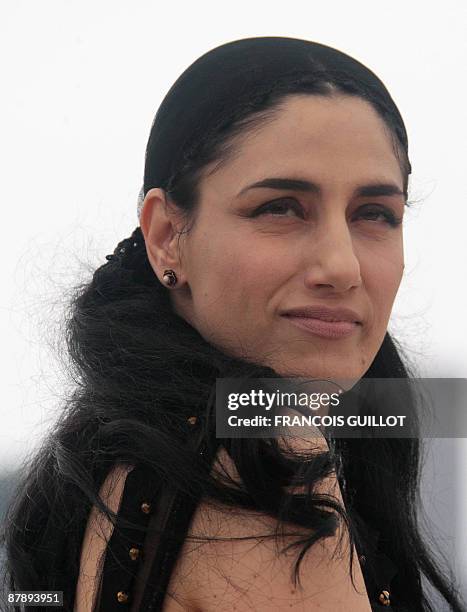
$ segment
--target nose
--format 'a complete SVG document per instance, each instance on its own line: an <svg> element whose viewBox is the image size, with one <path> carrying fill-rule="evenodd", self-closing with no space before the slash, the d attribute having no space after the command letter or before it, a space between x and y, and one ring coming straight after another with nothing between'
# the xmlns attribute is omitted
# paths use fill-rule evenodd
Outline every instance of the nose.
<svg viewBox="0 0 467 612"><path fill-rule="evenodd" d="M335 292L344 292L354 287L362 285L360 262L356 254L350 230L345 219L338 219L334 218L316 228L312 238L313 246L305 276L305 287L321 291L327 288Z"/></svg>

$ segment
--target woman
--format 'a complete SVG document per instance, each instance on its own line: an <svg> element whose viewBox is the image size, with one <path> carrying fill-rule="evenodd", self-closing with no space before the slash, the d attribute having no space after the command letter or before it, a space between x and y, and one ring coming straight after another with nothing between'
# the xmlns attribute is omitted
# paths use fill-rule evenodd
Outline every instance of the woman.
<svg viewBox="0 0 467 612"><path fill-rule="evenodd" d="M144 183L138 207L139 225L74 296L66 337L79 384L61 419L27 474L11 509L5 535L11 590L62 590L66 610L90 610L287 610L433 610L420 585L424 574L453 610L464 609L451 583L436 564L417 528L418 439L322 440L285 444L283 439L220 439L215 436L214 397L217 377L269 378L302 376L327 379L406 378L409 374L386 327L403 272L402 220L407 203L409 167L407 136L402 119L383 83L365 66L337 50L310 41L264 36L227 43L205 54L184 72L169 91L155 117L146 152ZM306 330L303 326L303 307L312 308Z"/></svg>

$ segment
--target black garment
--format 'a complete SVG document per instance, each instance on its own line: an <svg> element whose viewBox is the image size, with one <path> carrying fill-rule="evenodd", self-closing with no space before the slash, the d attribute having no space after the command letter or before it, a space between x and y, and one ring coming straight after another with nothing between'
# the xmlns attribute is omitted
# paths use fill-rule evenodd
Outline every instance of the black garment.
<svg viewBox="0 0 467 612"><path fill-rule="evenodd" d="M176 495L154 480L154 475L137 466L127 475L118 515L119 519L108 545L96 610L100 612L128 611L161 612L170 578L197 506L194 502L189 503L180 495ZM379 533L368 528L366 550L357 550L372 610L379 611L409 612L407 608L395 599L391 591L391 583L397 574L397 567L379 548ZM124 518L141 526L141 531L124 526ZM150 561L142 572L143 554ZM384 591L389 594L389 605L384 604L385 595ZM158 529L162 532L161 537L157 533Z"/></svg>
<svg viewBox="0 0 467 612"><path fill-rule="evenodd" d="M191 507L180 495L176 495L154 479L154 474L136 466L127 475L118 515L119 519L109 542L105 559L97 609L103 612L131 610L157 611L161 610L167 587L179 552L182 546L197 504L192 503ZM125 519L141 526L141 531L123 525ZM143 572L141 568L143 555L147 563Z"/></svg>

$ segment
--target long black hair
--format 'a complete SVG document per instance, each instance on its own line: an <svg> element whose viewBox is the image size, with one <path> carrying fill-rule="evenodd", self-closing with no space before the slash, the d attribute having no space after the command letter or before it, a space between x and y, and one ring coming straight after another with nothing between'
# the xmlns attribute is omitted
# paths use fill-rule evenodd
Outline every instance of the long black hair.
<svg viewBox="0 0 467 612"><path fill-rule="evenodd" d="M272 369L225 353L213 346L173 310L168 289L159 282L149 262L141 230L138 226L86 283L77 287L66 315L66 337L75 389L39 452L25 468L5 523L6 577L11 590L63 590L65 609L73 608L83 534L92 504L113 517L97 493L116 460L147 467L173 488L190 498L214 500L233 507L257 510L302 528L295 573L296 578L305 551L318 541L335 533L339 518L347 524L352 542L358 542L364 524L379 532L388 556L396 562L399 572L393 585L395 600L400 592L401 610L435 612L420 584L423 574L455 612L463 608L451 579L442 571L420 534L417 514L420 465L420 442L417 438L345 439L331 441L329 452L296 455L284 451L275 439L213 439L213 393L216 377L279 377ZM171 137L168 112L170 97L180 96L180 83L187 82L186 74L171 91L155 118L147 148L143 194L155 186L164 188L172 202L191 220L197 208L203 171L210 162L225 163L240 138L272 118L288 95L299 94L330 96L341 94L361 97L375 108L392 138L407 190L410 169L404 125L389 96L349 70L341 71L323 54L317 60L309 55L307 70L286 72L265 87L259 76L246 87L247 74L242 72L242 93L209 116L210 129L195 128L180 150ZM396 340L387 334L365 377L406 378L410 375ZM242 483L239 487L211 474L206 464L212 453L198 453L200 440L206 447L224 445L236 467ZM336 469L342 486L345 509L332 497L315 494L316 484ZM307 494L284 494L284 483L306 484ZM164 137L175 152L163 162L159 144ZM279 42L293 39L263 38L262 46L280 47ZM221 48L228 59L238 47L232 43ZM192 428L187 419L196 414L196 445ZM332 50L341 59L345 54ZM323 46L305 42L321 50Z"/></svg>

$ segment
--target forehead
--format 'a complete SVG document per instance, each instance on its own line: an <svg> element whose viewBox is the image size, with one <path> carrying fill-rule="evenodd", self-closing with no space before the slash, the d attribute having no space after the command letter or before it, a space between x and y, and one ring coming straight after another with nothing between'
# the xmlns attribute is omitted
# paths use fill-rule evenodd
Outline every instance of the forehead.
<svg viewBox="0 0 467 612"><path fill-rule="evenodd" d="M228 194L239 191L242 186L268 176L281 175L307 177L321 184L324 191L335 188L354 188L356 184L375 179L395 182L402 186L403 179L400 168L387 127L370 103L358 97L341 95L332 97L300 94L286 97L274 117L258 128L242 134L234 144L233 154L216 169L216 164L212 163L212 171L208 168L202 191Z"/></svg>

